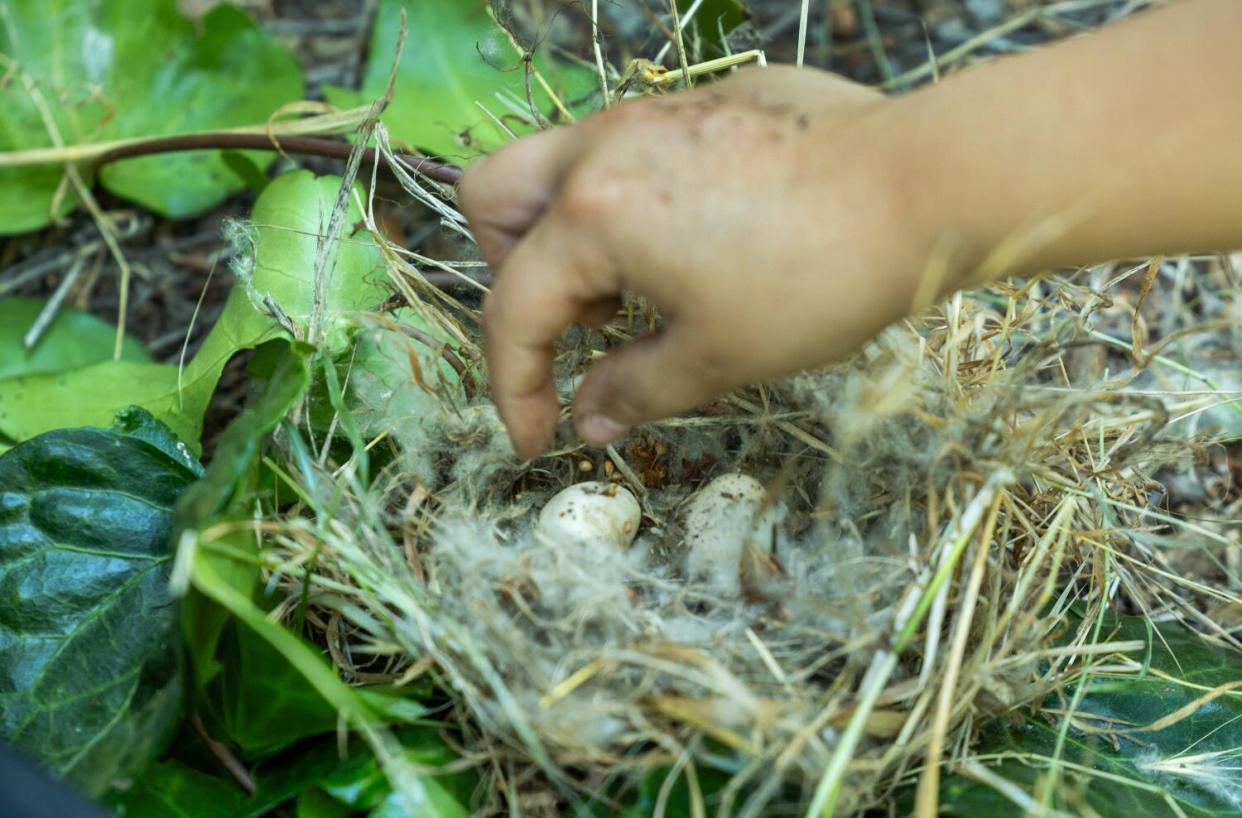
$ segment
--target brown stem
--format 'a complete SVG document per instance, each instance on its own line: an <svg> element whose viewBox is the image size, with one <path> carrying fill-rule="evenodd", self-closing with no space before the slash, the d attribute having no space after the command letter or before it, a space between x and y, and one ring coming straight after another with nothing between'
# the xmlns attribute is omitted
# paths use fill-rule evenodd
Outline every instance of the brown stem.
<svg viewBox="0 0 1242 818"><path fill-rule="evenodd" d="M208 734L200 717L196 713L190 717L191 727L215 759L220 763L239 786L249 795L254 795L256 790L252 777L238 758L230 751L228 747Z"/></svg>
<svg viewBox="0 0 1242 818"><path fill-rule="evenodd" d="M213 149L280 150L289 153L347 159L355 146L345 142L314 137L222 132L153 138L126 144L103 154L95 160L96 166L127 158L173 152ZM463 172L459 167L417 154L393 154L409 172L417 172L442 183L454 185L460 180ZM364 164L376 161L376 148L366 148L363 157Z"/></svg>

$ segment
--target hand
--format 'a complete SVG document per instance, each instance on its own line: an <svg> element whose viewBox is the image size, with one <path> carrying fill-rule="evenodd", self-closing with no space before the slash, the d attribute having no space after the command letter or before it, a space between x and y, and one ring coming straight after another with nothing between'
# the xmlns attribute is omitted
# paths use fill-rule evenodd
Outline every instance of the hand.
<svg viewBox="0 0 1242 818"><path fill-rule="evenodd" d="M688 410L738 386L779 376L846 355L907 310L925 255L900 213L900 169L883 158L871 114L889 105L882 95L813 69L757 68L692 91L625 103L581 122L520 140L470 168L460 186L460 204L497 279L482 309L486 351L495 402L519 454L533 457L548 446L560 416L551 376L554 341L573 322L599 326L614 316L622 293L645 295L668 319L662 328L612 352L590 369L576 396L572 414L581 439L602 446L637 424Z"/></svg>

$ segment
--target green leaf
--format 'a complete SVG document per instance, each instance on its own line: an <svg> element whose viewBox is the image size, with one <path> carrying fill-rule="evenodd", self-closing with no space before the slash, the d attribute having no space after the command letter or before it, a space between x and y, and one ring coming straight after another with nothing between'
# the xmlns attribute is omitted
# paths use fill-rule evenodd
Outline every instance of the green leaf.
<svg viewBox="0 0 1242 818"><path fill-rule="evenodd" d="M370 818L402 818L409 814L381 767L373 758L360 764L342 767L319 783L321 788L339 802L356 810L369 810ZM423 794L419 815L429 818L464 818L470 813L466 807L477 778L471 773L454 773L441 775L421 774L417 783ZM421 768L441 767L455 760L456 756L432 730L403 732L400 736L402 750L407 761Z"/></svg>
<svg viewBox="0 0 1242 818"><path fill-rule="evenodd" d="M260 398L234 421L221 436L210 468L204 477L183 496L175 512L176 526L182 530L197 530L224 519L246 519L252 499L251 487L261 448L265 440L306 391L310 381L309 365L310 348L300 344L287 349L270 377ZM203 687L222 667L216 659L217 645L229 615L228 610L204 596L192 593L185 601L182 626L197 687ZM212 563L214 573L229 589L247 601L251 600L258 584L257 549L251 532L240 529L219 540L218 545L229 549L197 554L195 560Z"/></svg>
<svg viewBox="0 0 1242 818"><path fill-rule="evenodd" d="M85 311L62 307L32 350L24 348L23 337L36 320L46 303L40 299L21 297L0 298L0 379L16 376L67 370L111 359L115 334L115 328ZM122 359L129 361L149 361L149 355L137 341L126 338L122 348Z"/></svg>
<svg viewBox="0 0 1242 818"><path fill-rule="evenodd" d="M300 795L296 805L296 818L347 818L356 812L319 789L310 789Z"/></svg>
<svg viewBox="0 0 1242 818"><path fill-rule="evenodd" d="M0 458L0 736L89 793L99 793L116 776L130 772L160 749L175 722L180 694L175 608L168 593L170 513L181 492L198 477L197 468L170 434L135 409L114 430L78 429L55 431L17 446Z"/></svg>
<svg viewBox="0 0 1242 818"><path fill-rule="evenodd" d="M692 803L699 798L711 807L730 780L730 775L710 767L700 767L697 771L697 799L692 797L691 786L683 769L674 781L666 803L664 815L668 818L691 818L695 814ZM574 818L589 818L593 816L615 816L619 818L644 818L654 815L661 791L665 785L671 770L664 768L655 770L645 775L640 784L631 804L615 812L601 799L579 804L573 814Z"/></svg>
<svg viewBox="0 0 1242 818"><path fill-rule="evenodd" d="M251 772L256 791L252 796L246 794L234 780L208 773L175 759L150 765L127 791L109 793L106 804L120 818L258 818L269 815L273 809L303 793L313 791L318 782L342 769L351 769L367 763L370 757L364 746L355 746L343 760L335 736L329 739L307 742L287 752L261 762Z"/></svg>
<svg viewBox="0 0 1242 818"><path fill-rule="evenodd" d="M324 88L328 101L344 107L364 104L382 96L387 85L397 41L402 10L407 15L409 35L398 70L393 100L382 118L395 138L429 153L463 163L505 144L510 138L479 105L517 134L531 130L515 114L514 108L529 119L526 74L520 53L491 15L486 4L447 0L381 0L370 50L370 58L360 93L332 87ZM535 56L535 64L559 98L573 109L581 109L580 101L598 87L594 73L584 67L558 64L543 49ZM553 108L552 100L535 80L531 80L531 95L545 117ZM509 106L497 98L498 93L510 102Z"/></svg>
<svg viewBox="0 0 1242 818"><path fill-rule="evenodd" d="M987 729L975 754L992 760L991 771L1039 798L1054 762L1060 778L1051 790L1051 806L1076 815L1092 810L1101 816L1215 818L1242 816L1242 777L1238 773L1242 744L1242 691L1233 690L1198 708L1188 717L1157 730L1141 730L1197 701L1213 688L1242 679L1242 656L1211 644L1180 625L1163 623L1149 630L1147 622L1134 616L1121 619L1109 639L1147 641L1146 673L1090 676L1076 715L1076 725L1089 725L1100 732L1071 729L1059 759L1054 752L1060 726L1035 715L1022 723L996 722ZM942 814L966 818L986 818L1014 811L1013 804L988 787L959 775L952 775L942 785ZM1065 691L1064 704L1051 703L1058 710L1074 696L1074 688Z"/></svg>
<svg viewBox="0 0 1242 818"><path fill-rule="evenodd" d="M305 738L334 731L338 723L337 713L309 683L267 642L252 631L233 622L226 627L217 655L223 669L214 681L214 699L218 697L225 734L247 758L262 757L283 749Z"/></svg>
<svg viewBox="0 0 1242 818"><path fill-rule="evenodd" d="M749 19L749 13L739 0L704 0L690 23L687 27L691 34L691 42L699 44L699 57L704 60L724 56L730 52L726 41L727 35ZM678 0L679 13L685 14L696 0Z"/></svg>
<svg viewBox="0 0 1242 818"><path fill-rule="evenodd" d="M219 319L192 360L181 371L174 365L110 360L67 371L47 372L0 379L0 435L19 442L51 429L107 424L120 409L133 403L147 409L197 452L204 414L225 365L235 353L285 335L276 321L267 313L265 303L273 303L301 329L307 327L315 300L314 270L319 236L326 227L340 187L340 179L299 171L280 176L260 196L253 210L255 256L252 271L233 289ZM379 304L387 295L384 260L367 233L347 230L337 245L322 288L323 326L332 330L349 313ZM362 215L353 202L345 224L354 224Z"/></svg>
<svg viewBox="0 0 1242 818"><path fill-rule="evenodd" d="M262 123L283 104L302 98L302 80L294 58L235 7L220 6L203 17L200 34L193 23L177 13L175 0L149 0L139 10L128 0L6 0L0 20L0 68L9 78L0 85L0 151L48 147L54 144L39 107L42 101L66 145L177 134ZM169 217L182 218L206 211L244 185L217 152L201 151L128 159L104 167L98 176L106 189ZM48 224L62 174L60 166L0 168L0 234L32 231ZM58 216L73 208L76 199L70 190L57 209ZM271 153L253 153L253 160L264 168L274 159ZM28 77L36 84L37 100L23 80Z"/></svg>
<svg viewBox="0 0 1242 818"><path fill-rule="evenodd" d="M263 812L245 810L246 795L235 782L203 772L177 761L152 764L125 793L109 795L107 807L119 818L238 818L261 815L285 799L269 805L264 798Z"/></svg>
<svg viewBox="0 0 1242 818"><path fill-rule="evenodd" d="M246 188L257 194L261 194L271 182L260 165L254 161L253 157L244 152L227 150L221 153L221 158L225 165L245 184Z"/></svg>

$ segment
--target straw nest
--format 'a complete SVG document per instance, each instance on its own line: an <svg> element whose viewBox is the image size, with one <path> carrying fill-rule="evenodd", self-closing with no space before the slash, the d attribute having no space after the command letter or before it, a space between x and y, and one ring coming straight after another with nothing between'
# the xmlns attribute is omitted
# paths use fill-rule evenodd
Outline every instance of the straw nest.
<svg viewBox="0 0 1242 818"><path fill-rule="evenodd" d="M1098 326L1128 322L1134 303L1119 305L1092 288L1120 268L1103 268L1068 282L1041 282L956 298L920 319L892 327L849 362L722 398L692 415L646 426L604 453L570 443L531 463L518 461L486 396L471 308L426 285L420 272L434 262L387 247L391 275L407 304L399 314L366 318L350 373L357 425L371 440L370 460L384 466L365 486L357 479L357 458L338 463L297 461L304 496L322 496L273 523L265 552L270 584L288 597L278 616L308 600L307 616L344 678L359 684L432 679L446 704L443 733L482 774L476 813L558 814L570 807L608 815L644 781L658 815L674 788L685 787L696 814L763 815L834 807L842 815L887 802L897 787L920 780L930 797L941 765L967 757L976 724L1057 693L1088 665L1127 646L1089 643L1087 622L1104 600L1193 619L1211 603L1192 583L1159 578L1163 558L1142 543L1155 469L1194 455L1186 434L1168 432L1168 422L1218 402L1209 392L1161 395L1129 389L1149 355L1100 342ZM779 520L748 541L732 584L687 573L684 504L708 480L733 471L761 480ZM560 542L532 530L539 510L555 492L582 480L612 481L634 494L643 509L638 539L628 550L607 542ZM659 320L636 301L604 331L576 331L562 347L557 374L565 398L592 358ZM459 228L461 218L420 179L406 185Z"/></svg>

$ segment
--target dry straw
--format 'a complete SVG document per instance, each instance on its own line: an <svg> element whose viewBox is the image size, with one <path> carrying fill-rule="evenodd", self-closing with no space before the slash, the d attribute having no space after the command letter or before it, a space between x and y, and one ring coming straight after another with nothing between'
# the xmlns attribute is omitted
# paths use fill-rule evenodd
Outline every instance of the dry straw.
<svg viewBox="0 0 1242 818"><path fill-rule="evenodd" d="M602 454L571 443L532 463L517 460L486 397L472 310L425 283L420 269L459 270L385 245L391 277L410 309L399 321L376 317L374 342L410 363L405 383L392 384L359 367L348 374L361 398L355 421L372 435L368 449L389 466L370 486L360 486L351 461L290 457L286 467L305 502L265 527L268 583L287 598L277 617L301 608L345 680L357 683L433 681L447 701L443 733L483 777L473 808L480 814L557 815L572 805L609 815L643 778L655 782L655 814L663 814L675 785L687 784L694 815L845 814L892 804L896 788L917 783L917 812L933 816L941 770L963 772L1021 804L1032 797L1004 783L970 749L980 723L1065 694L1066 686L1094 669L1120 675L1140 672L1142 644L1116 641L1097 628L1102 610L1128 606L1155 618L1181 618L1234 643L1204 612L1240 602L1230 592L1185 574L1144 534L1156 527L1198 529L1207 552L1237 544L1208 524L1183 523L1152 510L1155 470L1188 462L1198 451L1185 424L1231 399L1213 384L1175 391L1147 369L1186 380L1196 373L1141 344L1148 333L1132 281L1160 288L1159 265L1107 268L954 298L921 318L890 329L849 362L725 397L696 414L649 425ZM740 565L741 595L685 576L680 506L707 479L732 470L758 477L788 513L775 538L751 544ZM531 531L538 509L555 491L583 479L613 480L632 491L644 507L643 530L632 549L549 541ZM643 304L635 304L609 328L569 336L557 361L564 395L594 356L645 328ZM466 227L435 184L392 167L398 179L460 234ZM452 369L436 358L447 345L456 351ZM1219 329L1203 343L1237 344Z"/></svg>

